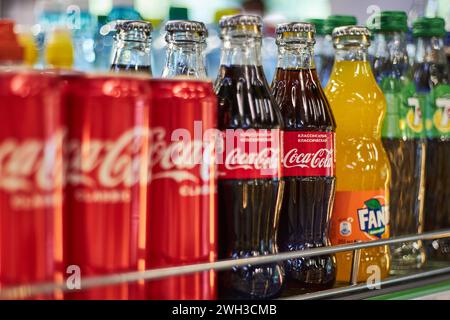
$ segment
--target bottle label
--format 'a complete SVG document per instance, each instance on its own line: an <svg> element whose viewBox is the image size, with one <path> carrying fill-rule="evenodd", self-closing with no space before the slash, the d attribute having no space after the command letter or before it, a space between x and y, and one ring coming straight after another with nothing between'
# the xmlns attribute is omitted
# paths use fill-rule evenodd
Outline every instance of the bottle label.
<svg viewBox="0 0 450 320"><path fill-rule="evenodd" d="M387 109L382 131L382 137L387 138L402 138L411 139L424 137L424 122L423 118L425 105L425 101L422 96L417 94L414 85L411 81L395 79L391 77L383 78L381 85L387 102Z"/></svg>
<svg viewBox="0 0 450 320"><path fill-rule="evenodd" d="M367 241L380 239L389 237L389 212L386 199L385 190L376 190L372 191L336 191L330 231L331 241L333 245L351 243L358 241Z"/></svg>
<svg viewBox="0 0 450 320"><path fill-rule="evenodd" d="M281 176L281 160L280 129L228 129L221 132L221 138L217 145L218 179L254 179L277 178Z"/></svg>
<svg viewBox="0 0 450 320"><path fill-rule="evenodd" d="M334 176L335 170L335 134L332 132L315 132L293 131L284 131L283 134L283 176Z"/></svg>
<svg viewBox="0 0 450 320"><path fill-rule="evenodd" d="M450 138L450 86L446 84L440 84L432 88L428 96L426 108L426 117L425 124L427 136L430 138Z"/></svg>

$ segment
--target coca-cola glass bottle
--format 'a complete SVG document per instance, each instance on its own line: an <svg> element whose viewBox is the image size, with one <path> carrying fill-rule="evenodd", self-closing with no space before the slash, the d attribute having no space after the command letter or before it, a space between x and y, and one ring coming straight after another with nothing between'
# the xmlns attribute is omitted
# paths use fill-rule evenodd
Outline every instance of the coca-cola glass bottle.
<svg viewBox="0 0 450 320"><path fill-rule="evenodd" d="M321 247L329 245L328 227L335 190L334 153L334 140L335 122L328 102L322 88L315 67L314 60L315 26L309 23L285 23L277 26L278 64L272 87L275 98L280 107L285 126L283 134L283 178L285 185L280 217L280 229L278 233L278 241L281 251L293 251ZM335 281L336 264L334 255L321 255L287 260L285 266L288 287L311 287L320 288L331 287Z"/></svg>
<svg viewBox="0 0 450 320"><path fill-rule="evenodd" d="M118 20L115 27L116 31L114 38L114 42L112 60L111 71L116 72L140 72L151 76L152 72L151 65L151 33L153 29L151 22L128 20Z"/></svg>
<svg viewBox="0 0 450 320"><path fill-rule="evenodd" d="M166 60L162 75L163 78L186 77L190 78L203 79L207 78L206 70L204 60L204 52L206 45L207 30L203 22L175 20L167 22L165 26L167 47Z"/></svg>
<svg viewBox="0 0 450 320"><path fill-rule="evenodd" d="M283 186L280 176L280 130L283 124L279 109L271 94L261 63L261 35L262 23L260 17L252 15L235 15L222 18L220 24L223 45L221 55L221 64L215 86L215 90L219 100L218 126L223 136L223 152L219 164L218 194L219 198L219 258L245 258L278 253L276 238ZM247 265L243 267L236 267L219 275L219 296L229 298L270 298L279 295L284 281L284 273L282 262L263 265Z"/></svg>

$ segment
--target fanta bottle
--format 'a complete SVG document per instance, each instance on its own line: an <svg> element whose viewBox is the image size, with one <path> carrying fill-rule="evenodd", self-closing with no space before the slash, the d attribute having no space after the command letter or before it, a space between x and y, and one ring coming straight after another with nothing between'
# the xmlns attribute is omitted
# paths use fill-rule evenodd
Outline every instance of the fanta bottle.
<svg viewBox="0 0 450 320"><path fill-rule="evenodd" d="M390 169L388 159L381 141L381 128L386 108L385 98L373 75L368 58L368 48L370 44L370 33L367 28L358 26L336 27L333 32L333 43L336 50L335 61L329 82L325 91L337 123L336 136L336 170L337 187L330 228L330 237L333 245L375 240L389 237L389 189ZM387 246L381 246L361 250L357 278L358 282L366 281L369 277L378 280L388 276L390 264L389 250ZM337 281L350 282L353 263L353 251L336 253L337 263Z"/></svg>

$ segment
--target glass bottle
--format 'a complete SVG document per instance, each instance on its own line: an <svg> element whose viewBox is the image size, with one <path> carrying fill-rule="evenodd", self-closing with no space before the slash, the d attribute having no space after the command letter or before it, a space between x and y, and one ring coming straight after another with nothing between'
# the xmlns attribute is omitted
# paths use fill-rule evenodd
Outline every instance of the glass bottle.
<svg viewBox="0 0 450 320"><path fill-rule="evenodd" d="M335 189L335 163L334 133L336 125L329 104L319 81L315 67L314 58L315 29L313 25L308 23L285 23L277 26L278 62L275 76L272 85L273 94L280 107L285 126L283 133L283 179L285 183L284 193L280 216L280 228L278 233L279 251L292 251L329 246L328 229ZM302 287L319 289L333 286L336 274L336 257L332 254L286 260L285 265L288 288Z"/></svg>
<svg viewBox="0 0 450 320"><path fill-rule="evenodd" d="M356 25L357 21L356 17L352 16L342 15L331 15L325 20L324 29L325 36L321 50L322 51L321 62L321 68L318 70L319 74L319 78L323 87L327 85L333 66L334 62L334 51L332 37L332 33L334 28L342 26L352 25Z"/></svg>
<svg viewBox="0 0 450 320"><path fill-rule="evenodd" d="M162 74L162 78L186 77L190 78L207 79L205 64L204 52L206 45L207 30L205 26L202 22L177 20L167 22L165 26L167 47L166 60Z"/></svg>
<svg viewBox="0 0 450 320"><path fill-rule="evenodd" d="M113 58L112 60L111 71L116 72L141 72L151 76L152 72L151 65L151 40L152 24L144 21L124 20L119 20L116 24L116 32L114 40Z"/></svg>
<svg viewBox="0 0 450 320"><path fill-rule="evenodd" d="M425 192L424 227L425 231L429 231L450 228L450 206L448 200L450 196L450 172L449 168L450 146L450 87L448 81L448 67L444 49L443 39L445 35L444 20L440 18L430 18L422 17L415 21L413 27L413 35L416 40L416 50L413 68L415 85L425 104L424 110L425 128L427 143ZM450 260L450 239L441 239L443 240L427 241L427 255L430 260Z"/></svg>
<svg viewBox="0 0 450 320"><path fill-rule="evenodd" d="M248 15L235 15L222 18L220 22L222 40L221 65L215 85L215 90L218 97L218 126L225 139L224 146L226 150L223 163L219 165L218 195L219 199L219 259L252 257L278 253L278 249L276 236L277 232L283 185L279 172L280 168L280 130L284 126L278 106L271 94L261 63L262 22L260 16ZM284 281L284 270L281 262L262 265L252 265L237 267L219 274L219 296L226 298L263 299L276 297L281 291Z"/></svg>
<svg viewBox="0 0 450 320"><path fill-rule="evenodd" d="M333 29L333 40L336 51L334 64L330 79L325 91L337 124L336 133L336 192L331 221L330 236L333 245L381 239L389 238L389 191L390 169L389 160L383 147L381 138L382 122L386 112L386 100L373 75L368 56L368 48L370 44L370 33L367 28L359 26L346 26ZM376 273L381 280L388 275L390 264L389 249L387 245L361 250L357 275L353 271L353 255L351 251L337 253L337 282L364 282Z"/></svg>
<svg viewBox="0 0 450 320"><path fill-rule="evenodd" d="M383 123L382 134L383 145L388 155L391 167L390 196L389 210L390 214L390 230L391 236L403 236L423 232L423 219L425 168L425 131L423 121L423 103L416 93L408 57L406 37L407 27L407 16L405 12L399 11L383 11L377 17L378 23L374 24L373 63L373 70L378 83L386 98L387 106L387 112ZM391 274L397 274L404 273L421 267L425 259L425 253L421 241L390 245L392 261Z"/></svg>

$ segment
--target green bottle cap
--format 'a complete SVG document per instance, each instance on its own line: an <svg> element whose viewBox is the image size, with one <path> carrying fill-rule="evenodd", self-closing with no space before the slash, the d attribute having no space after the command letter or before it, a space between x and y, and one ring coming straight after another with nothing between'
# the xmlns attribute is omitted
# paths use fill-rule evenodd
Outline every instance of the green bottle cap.
<svg viewBox="0 0 450 320"><path fill-rule="evenodd" d="M436 18L420 17L413 23L413 37L442 37L446 34L445 27L445 20L441 18L437 17Z"/></svg>
<svg viewBox="0 0 450 320"><path fill-rule="evenodd" d="M332 34L332 32L334 28L342 26L355 25L357 24L357 19L355 16L341 15L331 15L326 19L324 28L324 32L327 34Z"/></svg>
<svg viewBox="0 0 450 320"><path fill-rule="evenodd" d="M374 16L373 20L368 23L368 28L375 32L405 32L408 30L407 23L407 14L402 11L383 11L378 14Z"/></svg>
<svg viewBox="0 0 450 320"><path fill-rule="evenodd" d="M169 20L188 20L188 8L184 7L170 7L169 10Z"/></svg>
<svg viewBox="0 0 450 320"><path fill-rule="evenodd" d="M322 19L312 18L310 19L306 19L305 23L306 22L310 23L314 25L316 30L316 35L325 35L325 19Z"/></svg>

